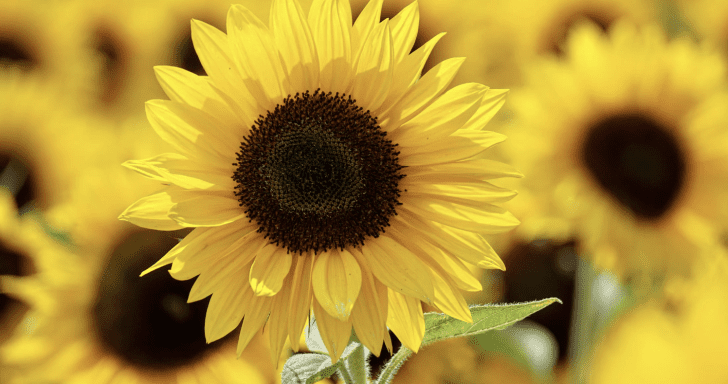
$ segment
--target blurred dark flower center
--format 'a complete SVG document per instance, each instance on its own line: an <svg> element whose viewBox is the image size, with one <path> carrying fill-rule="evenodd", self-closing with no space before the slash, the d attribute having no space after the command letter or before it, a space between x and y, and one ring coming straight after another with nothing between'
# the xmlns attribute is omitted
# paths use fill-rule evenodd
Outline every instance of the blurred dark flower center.
<svg viewBox="0 0 728 384"><path fill-rule="evenodd" d="M601 186L639 219L650 220L658 219L669 210L678 196L685 179L686 163L677 138L665 127L648 117L637 114L626 114L607 117L593 125L587 132L582 150L583 162Z"/></svg>
<svg viewBox="0 0 728 384"><path fill-rule="evenodd" d="M15 36L0 36L0 67L7 65L10 66L16 66L24 70L29 70L39 66L39 59L34 55L30 45Z"/></svg>
<svg viewBox="0 0 728 384"><path fill-rule="evenodd" d="M141 231L128 236L114 251L100 281L98 295L93 311L93 318L101 341L112 352L132 365L144 368L157 370L172 369L198 361L208 348L204 335L204 324L207 300L187 304L187 297L194 281L178 281L173 279L166 270L160 269L142 277L140 273L155 262L179 242L167 233L152 231Z"/></svg>

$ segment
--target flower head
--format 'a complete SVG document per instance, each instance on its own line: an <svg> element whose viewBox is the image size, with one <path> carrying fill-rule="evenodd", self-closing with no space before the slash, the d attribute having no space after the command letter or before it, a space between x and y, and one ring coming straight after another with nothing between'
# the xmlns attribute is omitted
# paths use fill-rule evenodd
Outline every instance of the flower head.
<svg viewBox="0 0 728 384"><path fill-rule="evenodd" d="M193 20L191 37L208 77L201 77L173 67L156 67L158 78L171 100L147 102L147 115L156 132L178 151L144 160L125 162L126 166L168 185L162 192L138 200L120 218L150 229L173 230L188 227L195 229L146 272L171 263L171 276L183 280L198 276L190 293L190 302L212 295L204 328L208 341L219 339L243 322L237 352L241 352L255 333L267 322L274 361L288 338L295 350L312 309L331 357L336 361L347 344L352 328L367 347L378 352L383 342L390 344L387 326L410 348L417 351L425 331L421 302L430 303L454 317L470 322L470 312L460 292L482 289L467 265L504 269L503 263L480 234L503 232L519 222L497 204L512 198L516 193L490 184L489 179L520 175L509 166L482 158L483 152L506 137L482 129L504 102L506 91L469 83L446 90L462 62L461 57L444 61L422 76L421 69L441 34L411 53L417 32L418 8L416 1L391 19L380 20L382 0L369 2L353 25L348 0L314 0L307 18L297 0L277 0L272 3L269 27L243 6L233 6L228 13L227 35L204 23Z"/></svg>
<svg viewBox="0 0 728 384"><path fill-rule="evenodd" d="M210 345L206 345L202 330L205 314L205 302L186 304L185 297L191 282L174 281L162 270L145 279L135 278L148 264L178 243L171 234L149 231L100 232L108 241L105 247L82 245L70 250L45 234L39 225L26 217L22 223L31 235L32 251L29 256L37 270L36 274L20 277L0 276L0 289L27 306L27 311L0 350L1 367L15 373L18 382L95 383L111 383L119 380L138 383L167 383L171 384L195 382L256 383L270 382L275 376L273 365L266 359L257 358L251 352L266 353L260 337L253 341L244 358L236 359L230 352L235 349L235 341L229 338Z"/></svg>
<svg viewBox="0 0 728 384"><path fill-rule="evenodd" d="M595 25L581 24L569 39L566 60L544 59L531 68L528 86L512 99L521 122L511 134L522 139L520 148L507 148L515 162L533 177L528 185L542 206L552 209L529 213L537 220L549 216L559 219L562 228L579 238L582 253L591 256L599 266L622 275L671 272L685 272L702 248L716 242L726 223L725 182L728 175L725 131L721 127L727 116L723 107L726 95L719 91L725 81L726 65L719 55L684 39L669 42L657 26L638 27L623 21L615 24L608 35L603 35ZM540 229L525 224L537 235Z"/></svg>

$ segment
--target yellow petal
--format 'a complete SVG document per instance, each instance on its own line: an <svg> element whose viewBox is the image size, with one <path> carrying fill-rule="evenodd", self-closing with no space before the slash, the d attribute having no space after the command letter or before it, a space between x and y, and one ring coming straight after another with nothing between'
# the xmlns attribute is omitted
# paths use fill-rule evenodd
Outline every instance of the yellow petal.
<svg viewBox="0 0 728 384"><path fill-rule="evenodd" d="M376 278L391 289L420 299L426 302L431 302L433 295L433 289L429 269L417 256L400 244L385 234L377 238L368 240L361 251Z"/></svg>
<svg viewBox="0 0 728 384"><path fill-rule="evenodd" d="M421 302L415 298L401 294L390 289L388 292L388 314L387 325L397 336L404 345L416 353L418 351L424 336L425 328L424 316L422 310Z"/></svg>
<svg viewBox="0 0 728 384"><path fill-rule="evenodd" d="M351 335L351 329L352 325L351 320L343 321L329 315L321 306L317 300L313 300L313 308L317 325L322 339L325 345L333 363L337 362L347 345Z"/></svg>
<svg viewBox="0 0 728 384"><path fill-rule="evenodd" d="M429 242L441 249L449 251L450 254L483 268L491 268L495 267L502 270L505 270L503 263L488 242L478 234L449 227L441 224L430 221L426 216L419 216L405 209L398 211L398 215L395 219L399 224L419 230L419 233Z"/></svg>
<svg viewBox="0 0 728 384"><path fill-rule="evenodd" d="M202 192L188 191L182 191L187 193L178 192L172 195L172 200L177 203L169 210L169 216L179 224L186 227L209 227L226 225L241 219L245 217L244 211L239 204L230 191L229 196L223 196L215 194L203 194Z"/></svg>
<svg viewBox="0 0 728 384"><path fill-rule="evenodd" d="M435 142L450 135L461 128L476 111L480 106L481 99L488 89L485 85L474 83L469 83L457 86L449 90L410 120L391 132L391 139L402 147L411 147L425 145Z"/></svg>
<svg viewBox="0 0 728 384"><path fill-rule="evenodd" d="M312 277L313 291L320 304L330 315L343 321L347 320L359 294L362 282L361 270L355 258L347 250L331 250L318 255L316 259Z"/></svg>
<svg viewBox="0 0 728 384"><path fill-rule="evenodd" d="M352 311L352 323L355 331L360 341L373 353L378 357L382 348L383 336L383 331L386 331L387 303L387 288L382 284L375 280L371 272L366 270L362 270L363 275L360 296L355 305Z"/></svg>
<svg viewBox="0 0 728 384"><path fill-rule="evenodd" d="M393 70L393 55L392 38L388 20L378 25L363 44L362 51L357 64L351 95L364 110L377 110L386 98L392 82Z"/></svg>
<svg viewBox="0 0 728 384"><path fill-rule="evenodd" d="M320 65L320 86L323 91L341 91L347 89L351 80L352 72L352 52L350 32L352 25L351 8L348 0L314 0L309 11L308 20L316 46Z"/></svg>
<svg viewBox="0 0 728 384"><path fill-rule="evenodd" d="M454 134L436 142L418 147L408 148L402 147L399 157L402 165L409 166L428 165L443 164L468 159L483 152L492 146L505 140L507 137L499 133L489 131L459 130Z"/></svg>
<svg viewBox="0 0 728 384"><path fill-rule="evenodd" d="M127 221L140 227L157 230L176 230L185 228L169 217L169 210L175 205L170 196L166 191L155 194L144 197L138 200L127 208L119 217L119 219Z"/></svg>
<svg viewBox="0 0 728 384"><path fill-rule="evenodd" d="M225 127L223 123L207 113L186 105L168 100L151 100L146 103L146 110L147 118L157 134L174 148L188 157L210 161L218 160L233 163L239 142L232 141L223 131L231 131L231 127Z"/></svg>
<svg viewBox="0 0 728 384"><path fill-rule="evenodd" d="M246 291L244 308L245 312L238 342L237 349L238 358L254 336L259 332L261 328L266 322L269 316L273 300L271 297L263 296L257 296L250 290Z"/></svg>
<svg viewBox="0 0 728 384"><path fill-rule="evenodd" d="M271 356L273 361L279 362L282 350L283 350L288 334L287 329L287 323L290 315L288 302L289 303L291 291L290 282L289 278L281 290L273 298L270 316L266 325L269 333L270 347Z"/></svg>
<svg viewBox="0 0 728 384"><path fill-rule="evenodd" d="M351 34L352 45L354 52L357 52L356 58L358 59L358 54L361 50L361 43L367 39L369 35L380 22L382 5L383 0L370 0L366 5L354 23Z"/></svg>
<svg viewBox="0 0 728 384"><path fill-rule="evenodd" d="M504 232L517 226L520 222L508 211L500 207L488 204L483 204L478 208L442 202L430 203L413 199L407 203L406 209L412 212L442 224L467 231L485 234L492 234Z"/></svg>
<svg viewBox="0 0 728 384"><path fill-rule="evenodd" d="M210 228L196 228L183 239L164 256L153 265L142 272L139 276L143 276L161 267L172 263L179 253L185 250L193 240L198 238L203 235L208 236L212 233Z"/></svg>
<svg viewBox="0 0 728 384"><path fill-rule="evenodd" d="M420 183L434 183L438 184L459 183L475 180L482 180L506 177L523 177L522 173L512 166L498 161L487 159L472 159L464 161L423 166L412 166L407 168L407 176L406 180L413 180Z"/></svg>
<svg viewBox="0 0 728 384"><path fill-rule="evenodd" d="M272 296L279 292L287 275L288 275L292 261L292 255L285 250L273 244L267 244L257 254L250 270L249 277L250 284L255 294L259 296Z"/></svg>
<svg viewBox="0 0 728 384"><path fill-rule="evenodd" d="M191 35L196 52L206 72L209 76L215 86L221 89L227 94L233 96L234 100L244 106L252 107L256 104L253 97L250 93L243 85L242 78L231 58L227 35L214 27L198 20L192 20L191 25ZM257 118L257 113L253 116Z"/></svg>
<svg viewBox="0 0 728 384"><path fill-rule="evenodd" d="M231 108L222 101L210 82L209 77L196 75L181 68L170 66L155 66L154 68L157 79L160 85L169 98L173 101L186 104L190 106L204 111L214 116L228 126L234 126L238 121L237 117L231 112Z"/></svg>
<svg viewBox="0 0 728 384"><path fill-rule="evenodd" d="M221 287L212 296L208 305L205 320L205 337L208 344L219 339L233 331L241 322L245 312L244 301L244 295L247 284L244 284L244 280L236 279L227 279L226 284Z"/></svg>
<svg viewBox="0 0 728 384"><path fill-rule="evenodd" d="M409 182L401 187L407 190L407 199L411 199L438 200L463 205L469 205L476 208L482 203L502 203L510 200L518 194L515 191L505 188L498 187L485 181L477 182L465 182L458 184L437 184L425 182L413 182Z"/></svg>
<svg viewBox="0 0 728 384"><path fill-rule="evenodd" d="M385 327L383 331L383 333L384 343L390 355L393 355L393 346L390 334L389 335L390 330Z"/></svg>
<svg viewBox="0 0 728 384"><path fill-rule="evenodd" d="M419 9L417 1L410 4L399 12L391 21L391 30L393 42L394 60L394 65L397 66L409 55L414 45L418 33L419 23Z"/></svg>
<svg viewBox="0 0 728 384"><path fill-rule="evenodd" d="M291 287L292 291L289 302L290 314L288 324L289 340L294 351L298 352L300 346L299 341L309 315L313 290L311 279L315 256L313 254L307 255L294 256L295 266L291 282Z"/></svg>
<svg viewBox="0 0 728 384"><path fill-rule="evenodd" d="M283 100L283 96L288 94L289 84L283 70L273 37L267 27L249 10L243 6L235 4L231 7L228 13L227 23L228 41L230 45L232 58L243 78L243 82L263 108L270 110L274 106Z"/></svg>
<svg viewBox="0 0 728 384"><path fill-rule="evenodd" d="M439 40L446 34L441 32L419 48L414 52L408 55L399 63L395 65L393 80L387 99L382 105L379 110L373 111L377 116L383 116L382 121L389 121L389 126L393 125L393 119L398 121L399 115L393 118L387 119L388 111L393 110L395 115L402 108L399 102L403 95L420 79L422 71L430 54Z"/></svg>
<svg viewBox="0 0 728 384"><path fill-rule="evenodd" d="M470 269L459 259L448 252L449 250L443 249L436 246L421 232L421 228L415 227L407 231L408 225L402 225L397 227L389 227L388 232L393 238L419 257L426 265L432 269L431 275L441 274L443 276L448 276L454 280L459 288L469 291L481 291L482 287L478 279L474 277ZM404 228L404 232L399 230Z"/></svg>
<svg viewBox="0 0 728 384"><path fill-rule="evenodd" d="M255 228L245 227L236 223L226 226L209 228L203 231L196 229L172 249L167 254L176 256L169 273L177 280L185 280L190 279L206 271L215 266L217 261L227 256L232 247L236 242L238 235L244 236Z"/></svg>
<svg viewBox="0 0 728 384"><path fill-rule="evenodd" d="M277 0L272 3L270 18L271 28L275 42L282 57L282 61L291 84L290 93L304 92L318 88L319 76L320 71L317 52L310 28L299 3L295 0Z"/></svg>
<svg viewBox="0 0 728 384"><path fill-rule="evenodd" d="M238 276L244 276L249 273L252 262L257 252L266 242L262 235L254 232L243 236L247 242L243 244L237 241L225 249L218 251L219 257L207 260L189 293L188 302L192 302L201 300L218 290L225 284L228 279L232 279L239 280Z"/></svg>
<svg viewBox="0 0 728 384"><path fill-rule="evenodd" d="M386 113L381 124L387 131L391 130L410 119L425 108L431 103L449 86L464 61L464 58L451 58L440 63L431 69L406 91L400 100L390 109Z"/></svg>
<svg viewBox="0 0 728 384"><path fill-rule="evenodd" d="M226 190L232 190L236 187L231 177L235 170L231 164L226 170L196 161L193 161L182 155L174 153L166 153L142 160L131 160L124 162L123 166L139 173L148 178L166 183L171 183L185 189Z"/></svg>
<svg viewBox="0 0 728 384"><path fill-rule="evenodd" d="M435 293L435 298L434 302L435 306L448 315L459 320L471 323L473 322L471 313L467 303L458 289L454 287L452 283L448 282L446 278L444 278L438 274L433 274Z"/></svg>
<svg viewBox="0 0 728 384"><path fill-rule="evenodd" d="M483 98L480 107L477 111L463 127L463 129L467 129L482 130L493 117L500 109L504 105L506 96L510 90L498 89L488 89Z"/></svg>

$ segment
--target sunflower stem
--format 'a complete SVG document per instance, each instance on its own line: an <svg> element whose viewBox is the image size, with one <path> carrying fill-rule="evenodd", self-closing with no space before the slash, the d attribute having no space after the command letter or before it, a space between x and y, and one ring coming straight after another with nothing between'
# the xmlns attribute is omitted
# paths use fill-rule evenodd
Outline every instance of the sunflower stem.
<svg viewBox="0 0 728 384"><path fill-rule="evenodd" d="M577 268L575 287L574 306L572 317L572 326L570 339L569 354L574 374L574 383L579 384L588 382L594 350L598 340L607 328L619 315L632 306L632 301L622 285L618 284L617 278L608 273L597 271L592 264L581 258Z"/></svg>
<svg viewBox="0 0 728 384"><path fill-rule="evenodd" d="M588 324L589 320L588 311L589 305L591 298L589 291L593 277L593 272L586 261L579 259L576 275L574 298L574 306L572 314L572 322L569 352L571 363L573 367L574 377L574 383L578 384L583 383L588 370L587 364L588 362L587 355L589 338L587 337L589 328Z"/></svg>
<svg viewBox="0 0 728 384"><path fill-rule="evenodd" d="M379 384L390 384L398 371L401 367L406 361L413 353L413 351L403 345L393 357L389 361L384 368L379 377L376 383Z"/></svg>
<svg viewBox="0 0 728 384"><path fill-rule="evenodd" d="M338 371L345 383L350 384L368 384L367 378L369 373L369 369L366 360L368 354L363 345L357 343L358 345L354 350L343 362Z"/></svg>
<svg viewBox="0 0 728 384"><path fill-rule="evenodd" d="M346 384L359 384L354 381L354 377L350 374L346 368L343 367L338 370L338 372Z"/></svg>

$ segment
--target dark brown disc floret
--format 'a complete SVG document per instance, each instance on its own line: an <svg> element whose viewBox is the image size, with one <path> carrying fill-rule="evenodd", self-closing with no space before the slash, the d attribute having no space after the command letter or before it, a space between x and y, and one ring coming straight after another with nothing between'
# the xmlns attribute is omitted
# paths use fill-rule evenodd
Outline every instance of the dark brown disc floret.
<svg viewBox="0 0 728 384"><path fill-rule="evenodd" d="M235 193L250 220L258 223L260 232L271 242L294 253L317 252L335 248L362 245L366 237L376 237L384 231L399 202L400 192L397 185L403 176L396 149L369 111L365 111L349 96L318 91L288 97L272 111L259 118L241 144L233 177L237 184Z"/></svg>

